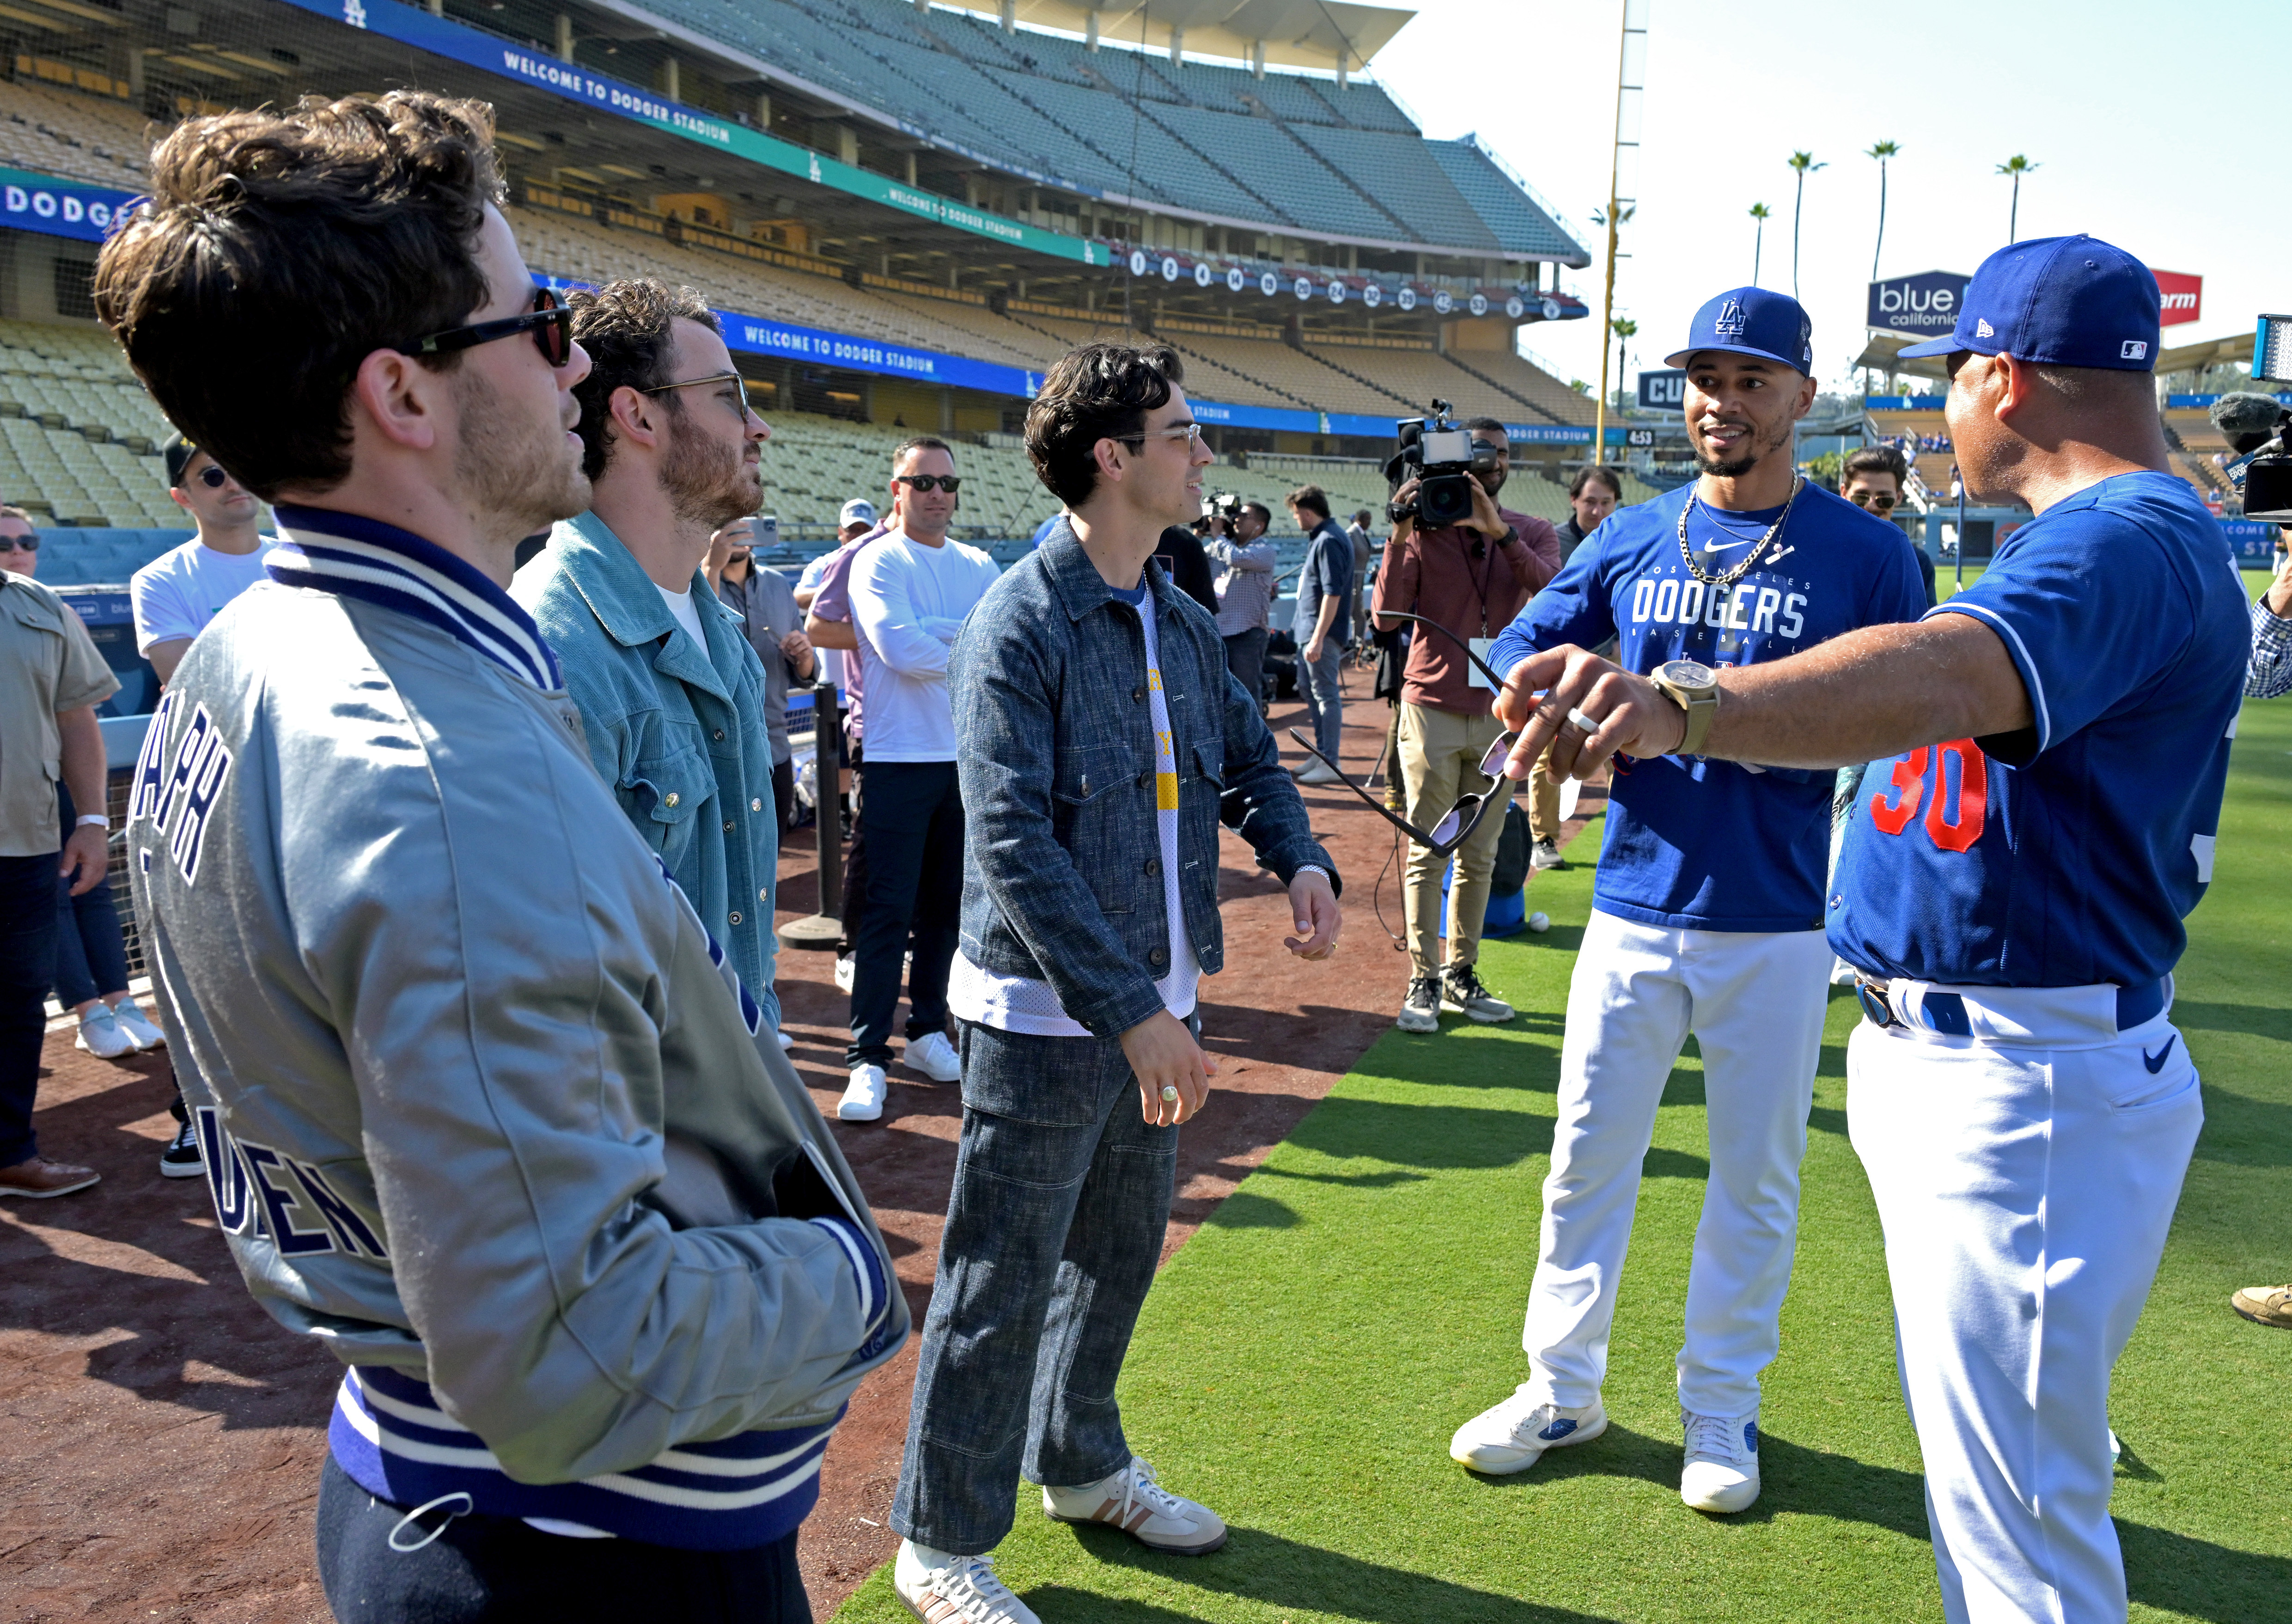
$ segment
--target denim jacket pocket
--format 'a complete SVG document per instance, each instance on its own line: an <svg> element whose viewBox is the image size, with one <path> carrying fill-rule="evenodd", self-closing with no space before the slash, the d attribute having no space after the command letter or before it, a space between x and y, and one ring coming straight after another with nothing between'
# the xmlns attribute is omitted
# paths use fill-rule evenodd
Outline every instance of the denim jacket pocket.
<svg viewBox="0 0 2292 1624"><path fill-rule="evenodd" d="M692 836L697 812L715 788L707 761L695 749L682 749L637 761L617 789L648 844L667 859L672 869Z"/></svg>
<svg viewBox="0 0 2292 1624"><path fill-rule="evenodd" d="M1223 747L1219 742L1206 738L1195 742L1194 752L1197 772L1215 791L1222 793L1224 787L1224 766Z"/></svg>
<svg viewBox="0 0 2292 1624"><path fill-rule="evenodd" d="M1135 909L1134 889L1123 860L1128 846L1122 821L1126 812L1135 812L1140 764L1132 746L1115 742L1061 750L1055 756L1052 790L1055 831L1106 916L1130 915Z"/></svg>

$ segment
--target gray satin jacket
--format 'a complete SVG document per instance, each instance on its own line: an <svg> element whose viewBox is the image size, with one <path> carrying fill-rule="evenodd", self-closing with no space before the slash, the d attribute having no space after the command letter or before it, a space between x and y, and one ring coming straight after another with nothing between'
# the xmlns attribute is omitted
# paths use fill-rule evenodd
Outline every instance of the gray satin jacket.
<svg viewBox="0 0 2292 1624"><path fill-rule="evenodd" d="M202 1133L220 1218L250 1289L281 1323L324 1341L343 1361L417 1374L517 1480L547 1483L632 1469L678 1443L831 1419L866 1372L895 1353L909 1326L900 1293L876 1289L813 1215L849 1217L893 1277L865 1200L809 1096L719 963L713 942L593 771L548 649L504 593L452 555L386 524L286 507L270 580L234 602L195 643L170 686L139 762L125 838L177 1074Z"/></svg>

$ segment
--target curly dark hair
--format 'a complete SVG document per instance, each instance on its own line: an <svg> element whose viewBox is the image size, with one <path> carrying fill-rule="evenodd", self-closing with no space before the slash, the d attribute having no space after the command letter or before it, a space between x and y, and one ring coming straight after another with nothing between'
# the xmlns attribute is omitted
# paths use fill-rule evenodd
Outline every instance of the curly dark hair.
<svg viewBox="0 0 2292 1624"><path fill-rule="evenodd" d="M609 402L614 391L627 386L642 392L669 382L668 367L675 319L690 319L721 333L718 319L698 292L686 286L673 289L654 278L617 279L594 291L577 290L569 295L575 339L590 356L592 370L573 390L582 411L577 431L584 442L584 472L593 481L604 472L610 456ZM657 398L672 416L682 413L681 391L665 391Z"/></svg>
<svg viewBox="0 0 2292 1624"><path fill-rule="evenodd" d="M1069 509L1088 501L1098 481L1094 449L1100 440L1139 434L1146 413L1168 403L1184 374L1178 352L1167 346L1099 342L1069 351L1049 371L1026 416L1025 440L1028 452L1043 483Z"/></svg>
<svg viewBox="0 0 2292 1624"><path fill-rule="evenodd" d="M463 324L489 295L475 251L486 206L503 198L488 105L421 93L395 92L378 97L305 98L289 112L243 111L184 120L159 142L149 158L149 198L101 248L94 279L95 309L167 417L257 497L273 500L282 489L330 489L351 473L348 388L361 361L373 351ZM436 371L452 370L459 354L420 358Z"/></svg>

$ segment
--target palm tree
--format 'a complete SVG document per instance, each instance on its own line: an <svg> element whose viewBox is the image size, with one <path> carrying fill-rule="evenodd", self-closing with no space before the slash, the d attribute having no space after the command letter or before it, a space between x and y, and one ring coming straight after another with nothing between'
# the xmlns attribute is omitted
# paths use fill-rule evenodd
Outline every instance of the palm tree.
<svg viewBox="0 0 2292 1624"><path fill-rule="evenodd" d="M1892 141L1879 141L1865 155L1878 161L1881 172L1881 189L1876 240L1874 246L1872 280L1877 280L1880 253L1882 248L1886 205L1886 161L1900 152L1899 143Z"/></svg>
<svg viewBox="0 0 2292 1624"><path fill-rule="evenodd" d="M1793 235L1793 298L1797 298L1799 292L1798 269L1799 265L1800 217L1804 178L1811 172L1828 166L1813 160L1810 151L1795 151L1788 161L1796 176L1796 194L1795 198Z"/></svg>
<svg viewBox="0 0 2292 1624"><path fill-rule="evenodd" d="M1618 340L1617 370L1616 375L1618 394L1622 392L1626 360L1626 341L1635 335L1637 329L1635 321L1624 318L1616 318L1611 322L1610 327Z"/></svg>
<svg viewBox="0 0 2292 1624"><path fill-rule="evenodd" d="M1753 205L1748 212L1756 223L1755 239L1755 261L1752 285L1756 286L1759 280L1759 270L1763 243L1763 224L1771 214L1767 206L1761 202Z"/></svg>
<svg viewBox="0 0 2292 1624"><path fill-rule="evenodd" d="M2018 220L2018 194L2020 181L2024 174L2030 173L2041 166L2029 161L2024 155L2016 154L1996 167L1996 174L2011 176L2013 182L2012 207L2009 215L2009 245L2017 239Z"/></svg>

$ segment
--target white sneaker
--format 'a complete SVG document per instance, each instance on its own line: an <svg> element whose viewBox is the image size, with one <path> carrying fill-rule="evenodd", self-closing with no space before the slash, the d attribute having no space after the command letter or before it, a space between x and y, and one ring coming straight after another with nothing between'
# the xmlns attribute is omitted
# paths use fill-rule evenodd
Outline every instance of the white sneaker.
<svg viewBox="0 0 2292 1624"><path fill-rule="evenodd" d="M835 1109L839 1119L851 1121L873 1121L881 1117L887 1093L887 1077L884 1066L869 1063L851 1069L846 1090Z"/></svg>
<svg viewBox="0 0 2292 1624"><path fill-rule="evenodd" d="M164 1031L146 1016L132 998L112 1007L112 1013L115 1020L134 1042L139 1051L165 1047L166 1040Z"/></svg>
<svg viewBox="0 0 2292 1624"><path fill-rule="evenodd" d="M926 1624L1041 1624L1037 1614L1011 1593L994 1574L991 1555L957 1556L928 1551L904 1539L894 1564L894 1592L911 1613Z"/></svg>
<svg viewBox="0 0 2292 1624"><path fill-rule="evenodd" d="M100 1002L79 1018L76 1046L102 1059L114 1059L134 1053L139 1045L119 1023L109 1007Z"/></svg>
<svg viewBox="0 0 2292 1624"><path fill-rule="evenodd" d="M775 1029L775 1038L779 1047L785 1053L792 1051L796 1042L795 1037L784 1029Z"/></svg>
<svg viewBox="0 0 2292 1624"><path fill-rule="evenodd" d="M935 1082L950 1083L960 1081L961 1064L958 1054L944 1033L932 1032L906 1045L903 1062L909 1069L921 1072Z"/></svg>
<svg viewBox="0 0 2292 1624"><path fill-rule="evenodd" d="M1306 786L1322 786L1339 782L1339 774L1319 758L1309 758L1308 762L1295 773L1295 782Z"/></svg>
<svg viewBox="0 0 2292 1624"><path fill-rule="evenodd" d="M1734 1418L1699 1415L1682 1410L1685 1442L1681 1497L1691 1508L1716 1515L1742 1511L1757 1499L1761 1489L1756 1414Z"/></svg>
<svg viewBox="0 0 2292 1624"><path fill-rule="evenodd" d="M835 960L833 974L834 983L842 991L848 993L852 990L854 976L854 959L850 956L839 956Z"/></svg>
<svg viewBox="0 0 2292 1624"><path fill-rule="evenodd" d="M1471 1470L1489 1475L1507 1475L1529 1469L1550 1449L1576 1445L1598 1438L1609 1424L1597 1397L1589 1406L1570 1409L1535 1400L1525 1382L1509 1397L1460 1426L1451 1439L1450 1458Z"/></svg>
<svg viewBox="0 0 2292 1624"><path fill-rule="evenodd" d="M1097 1483L1079 1488L1044 1488L1044 1511L1054 1520L1069 1523L1099 1522L1118 1527L1151 1549L1172 1554L1202 1555L1217 1550L1228 1541L1228 1528L1212 1510L1161 1488L1150 1464L1134 1455L1127 1466Z"/></svg>

